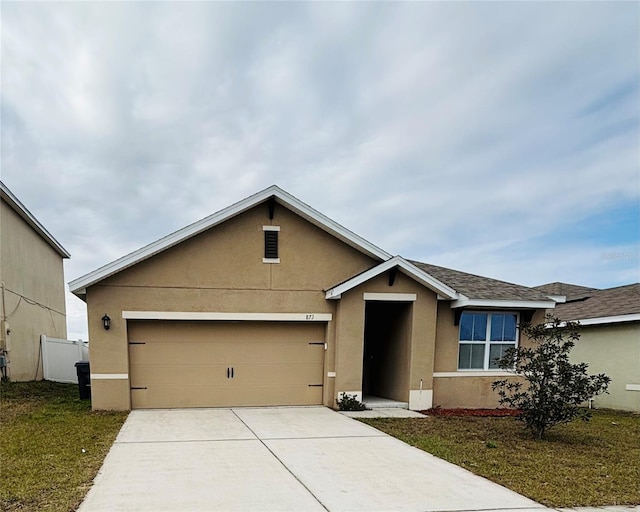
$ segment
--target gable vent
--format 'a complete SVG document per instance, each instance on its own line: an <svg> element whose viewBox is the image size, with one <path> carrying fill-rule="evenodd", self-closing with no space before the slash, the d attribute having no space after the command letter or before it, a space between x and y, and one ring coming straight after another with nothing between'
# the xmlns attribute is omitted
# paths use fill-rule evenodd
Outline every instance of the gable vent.
<svg viewBox="0 0 640 512"><path fill-rule="evenodd" d="M265 247L264 256L265 259L278 259L278 231L270 231L264 231L265 242L264 247Z"/></svg>

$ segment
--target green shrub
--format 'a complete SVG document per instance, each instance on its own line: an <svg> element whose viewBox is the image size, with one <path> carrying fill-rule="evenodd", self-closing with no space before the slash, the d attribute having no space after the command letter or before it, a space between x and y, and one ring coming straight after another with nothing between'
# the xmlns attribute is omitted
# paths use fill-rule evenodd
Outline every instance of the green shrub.
<svg viewBox="0 0 640 512"><path fill-rule="evenodd" d="M492 385L493 389L498 392L500 405L511 407L520 411L518 419L523 422L535 438L543 439L548 429L556 425L570 422L578 418L588 421L591 412L580 406L596 395L606 392L611 379L604 374L591 375L587 373L588 365L584 363L570 363L569 354L575 343L580 337L578 322L563 322L559 319L548 316L545 323L536 325L524 324L520 326L520 331L533 342L533 348L521 347L509 349L503 357L497 360L499 368L523 377L525 382L506 379L494 381Z"/></svg>
<svg viewBox="0 0 640 512"><path fill-rule="evenodd" d="M366 405L361 402L357 399L356 395L348 395L347 393L343 393L341 397L335 401L336 402L340 411L361 411L366 410Z"/></svg>

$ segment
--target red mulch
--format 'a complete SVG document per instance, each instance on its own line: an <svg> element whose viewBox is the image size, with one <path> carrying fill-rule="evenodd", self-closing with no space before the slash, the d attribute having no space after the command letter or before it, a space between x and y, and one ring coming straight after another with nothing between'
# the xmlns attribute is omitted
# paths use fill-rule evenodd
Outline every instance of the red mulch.
<svg viewBox="0 0 640 512"><path fill-rule="evenodd" d="M489 409L446 409L438 407L422 411L423 414L435 416L452 416L459 417L463 416L484 417L502 417L517 416L520 411L516 409L507 409L503 408Z"/></svg>

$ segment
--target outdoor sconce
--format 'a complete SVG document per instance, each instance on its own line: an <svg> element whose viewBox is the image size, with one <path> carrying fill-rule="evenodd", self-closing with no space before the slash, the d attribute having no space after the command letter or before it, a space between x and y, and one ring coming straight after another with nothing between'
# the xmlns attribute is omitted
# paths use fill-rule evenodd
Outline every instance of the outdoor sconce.
<svg viewBox="0 0 640 512"><path fill-rule="evenodd" d="M105 314L102 318L103 326L105 330L109 330L111 321L110 317L105 313Z"/></svg>

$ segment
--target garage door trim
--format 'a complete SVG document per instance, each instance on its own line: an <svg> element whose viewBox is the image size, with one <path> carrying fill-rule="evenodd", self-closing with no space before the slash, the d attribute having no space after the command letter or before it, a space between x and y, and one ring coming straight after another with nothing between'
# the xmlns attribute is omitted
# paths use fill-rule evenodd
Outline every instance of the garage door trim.
<svg viewBox="0 0 640 512"><path fill-rule="evenodd" d="M332 321L332 313L240 313L218 312L186 312L164 311L122 311L122 318L129 320L163 320L212 321L272 321L281 322L285 321L302 322L325 322Z"/></svg>

